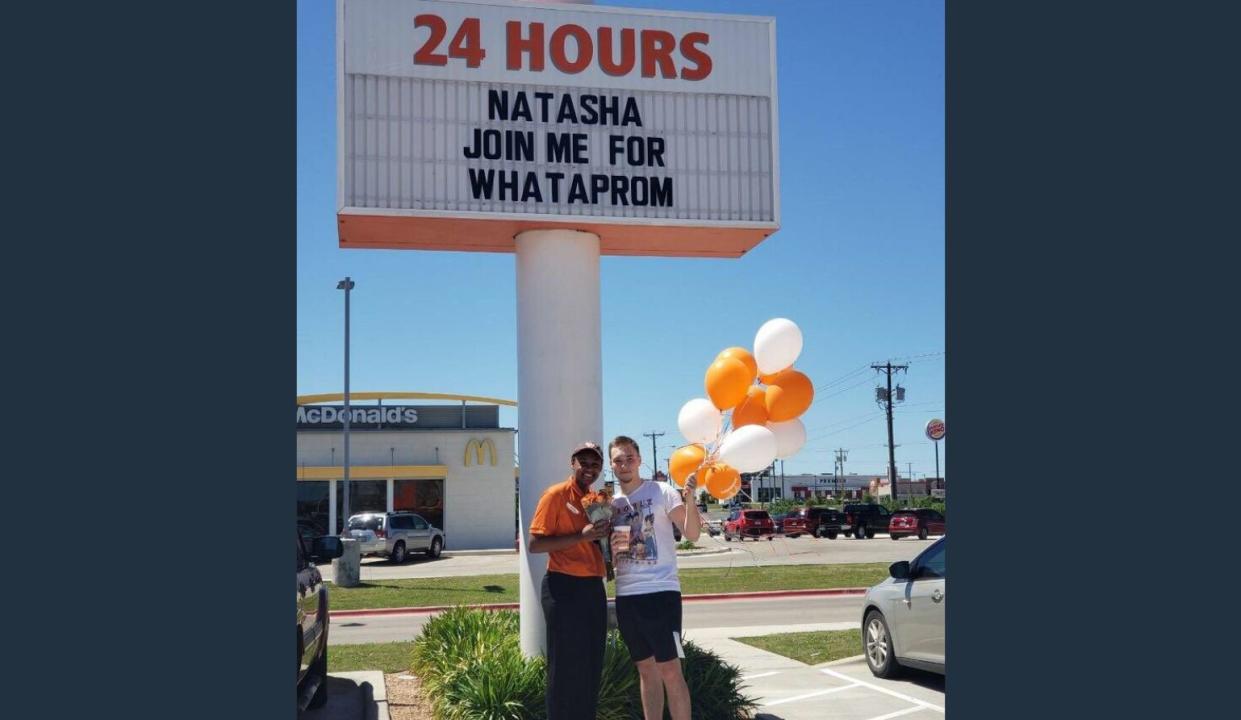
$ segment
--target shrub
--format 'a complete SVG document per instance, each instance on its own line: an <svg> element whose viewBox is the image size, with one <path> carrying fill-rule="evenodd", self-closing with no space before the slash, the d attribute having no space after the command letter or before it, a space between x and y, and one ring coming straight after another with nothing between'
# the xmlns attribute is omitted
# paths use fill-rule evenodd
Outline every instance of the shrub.
<svg viewBox="0 0 1241 720"><path fill-rule="evenodd" d="M521 655L518 613L511 611L488 611L456 607L430 620L416 640L410 666L420 678L438 720L545 720L546 671L543 657L528 659ZM692 701L693 720L750 719L757 704L740 692L740 670L687 640L683 644L685 656L683 666ZM625 644L615 629L607 637L596 719L601 720L642 720L639 679Z"/></svg>

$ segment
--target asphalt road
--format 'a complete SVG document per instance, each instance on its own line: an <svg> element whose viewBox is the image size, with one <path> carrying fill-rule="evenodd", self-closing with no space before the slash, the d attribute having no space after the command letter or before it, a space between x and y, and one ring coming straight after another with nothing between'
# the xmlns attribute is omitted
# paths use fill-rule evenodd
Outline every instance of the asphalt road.
<svg viewBox="0 0 1241 720"><path fill-rule="evenodd" d="M770 627L772 632L814 629L808 626L822 624L855 623L860 626L861 596L813 596L764 599L692 601L683 604L683 627L688 638L694 638L693 629L734 628L742 634L755 634L753 628ZM408 641L414 639L432 613L401 615L348 616L332 618L329 640L330 645Z"/></svg>
<svg viewBox="0 0 1241 720"><path fill-rule="evenodd" d="M740 541L726 542L720 537L701 536L699 546L726 551L721 554L678 556L678 564L680 568L724 567L747 565L829 564L891 562L910 559L939 538L934 536L924 541L909 537L893 542L885 533L868 540L844 539L829 540L804 536L794 539L779 537L771 541ZM436 560L414 557L402 565L396 565L383 558L363 558L361 576L364 581L396 578L449 577L488 574L518 573L518 560L516 552L503 550L501 554L478 554L446 555ZM332 578L330 566L320 566L326 579Z"/></svg>

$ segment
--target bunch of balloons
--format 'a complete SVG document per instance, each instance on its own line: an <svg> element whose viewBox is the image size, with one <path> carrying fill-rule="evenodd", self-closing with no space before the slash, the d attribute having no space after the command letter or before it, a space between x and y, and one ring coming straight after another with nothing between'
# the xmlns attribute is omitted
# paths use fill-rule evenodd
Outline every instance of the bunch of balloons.
<svg viewBox="0 0 1241 720"><path fill-rule="evenodd" d="M755 336L752 353L741 347L731 347L720 352L707 370L704 382L707 398L694 398L683 405L678 416L678 428L689 443L672 453L669 472L678 486L683 486L690 474L697 473L698 483L717 499L728 500L740 490L740 474L757 472L767 467L776 459L786 459L797 453L806 442L806 430L799 417L811 406L814 393L813 384L807 376L792 367L804 347L802 334L796 323L784 318L775 318L763 324Z"/></svg>

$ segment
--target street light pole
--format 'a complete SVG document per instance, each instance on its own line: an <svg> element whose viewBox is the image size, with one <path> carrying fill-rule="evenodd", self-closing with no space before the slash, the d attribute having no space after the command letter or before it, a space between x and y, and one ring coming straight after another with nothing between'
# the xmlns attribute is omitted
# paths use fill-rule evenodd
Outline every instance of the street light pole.
<svg viewBox="0 0 1241 720"><path fill-rule="evenodd" d="M342 518L346 527L350 513L350 423L351 419L350 402L350 293L356 284L348 276L337 284L337 288L345 291L344 373L344 418L343 422L344 448L343 483L343 509Z"/></svg>

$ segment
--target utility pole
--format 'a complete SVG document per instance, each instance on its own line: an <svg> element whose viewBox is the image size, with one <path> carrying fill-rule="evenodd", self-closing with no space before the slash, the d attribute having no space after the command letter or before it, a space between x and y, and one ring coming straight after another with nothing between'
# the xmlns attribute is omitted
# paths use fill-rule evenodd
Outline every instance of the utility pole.
<svg viewBox="0 0 1241 720"><path fill-rule="evenodd" d="M844 464L847 459L847 449L836 449L836 466L838 470L838 474L834 481L833 488L843 499L845 478Z"/></svg>
<svg viewBox="0 0 1241 720"><path fill-rule="evenodd" d="M888 474L894 502L899 498L896 467L895 462L895 447L893 435L893 395L892 376L895 371L907 371L908 365L893 365L890 361L884 364L871 364L872 369L886 373L886 391L882 388L877 388L877 402L884 406L886 411L889 455L889 463ZM898 385L898 396L896 400L904 401L904 389Z"/></svg>
<svg viewBox="0 0 1241 720"><path fill-rule="evenodd" d="M349 276L337 284L336 289L344 290L345 308L344 343L344 414L343 429L344 451L343 478L343 520L345 529L347 529L350 512L350 427L351 423L350 394L350 292L356 286Z"/></svg>
<svg viewBox="0 0 1241 720"><path fill-rule="evenodd" d="M657 432L652 431L651 433L644 433L644 437L650 437L652 441L652 451L653 455L652 460L652 479L654 479L654 475L658 469L658 464L656 438L660 437L666 434L665 432ZM667 480L669 484L673 483L670 474Z"/></svg>

